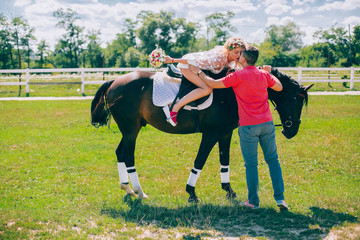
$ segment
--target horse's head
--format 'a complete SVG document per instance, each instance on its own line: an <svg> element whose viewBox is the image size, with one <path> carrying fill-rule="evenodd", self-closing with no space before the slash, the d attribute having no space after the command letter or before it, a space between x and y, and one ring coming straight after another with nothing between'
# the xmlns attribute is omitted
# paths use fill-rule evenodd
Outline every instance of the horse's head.
<svg viewBox="0 0 360 240"><path fill-rule="evenodd" d="M281 82L283 86L283 90L281 92L277 92L271 89L268 90L269 98L275 106L275 108L278 112L280 116L281 121L283 128L282 132L285 137L289 139L295 136L298 132L301 121L300 119L303 106L308 104L308 95L307 91L314 85L311 85L306 87L302 86L290 77L278 71L277 69L273 68L271 73L278 78Z"/></svg>

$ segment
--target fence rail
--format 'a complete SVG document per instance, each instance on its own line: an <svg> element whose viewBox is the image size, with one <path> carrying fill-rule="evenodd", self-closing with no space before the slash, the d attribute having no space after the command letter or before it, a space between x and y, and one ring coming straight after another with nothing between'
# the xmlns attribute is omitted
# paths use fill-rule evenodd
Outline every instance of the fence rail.
<svg viewBox="0 0 360 240"><path fill-rule="evenodd" d="M131 72L136 70L149 71L155 71L151 68L65 68L61 69L28 69L6 70L0 70L0 86L26 86L26 96L30 96L30 85L64 84L81 84L81 93L85 96L85 85L98 84L103 84L105 80L113 78L114 73L121 74L125 72ZM279 67L278 69L287 73L288 74L301 84L307 82L350 82L350 89L354 89L354 82L360 82L360 68L350 67L352 68L314 68L292 67Z"/></svg>

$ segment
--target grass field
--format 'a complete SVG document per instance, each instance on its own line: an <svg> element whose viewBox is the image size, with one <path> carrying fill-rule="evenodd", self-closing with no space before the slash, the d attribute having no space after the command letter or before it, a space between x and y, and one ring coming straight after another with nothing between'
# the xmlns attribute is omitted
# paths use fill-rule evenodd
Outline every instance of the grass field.
<svg viewBox="0 0 360 240"><path fill-rule="evenodd" d="M149 198L141 202L134 200L123 201L124 192L120 189L119 184L115 151L121 136L114 121L111 126L112 131L107 128L94 129L90 124L90 101L4 101L0 103L0 239L215 239L219 238L298 239L360 239L360 96L310 96L308 109L303 112L301 128L297 136L290 140L285 139L277 128L277 144L285 182L285 197L291 208L289 212L279 212L272 197L272 189L267 168L261 154L259 158L260 190L261 210L251 211L238 206L239 201L246 199L246 187L244 169L236 130L231 145L231 183L238 196L238 201L228 202L220 183L220 169L217 147L213 150L202 172L197 184L197 193L203 202L196 205L187 203L186 184L201 138L201 134L183 135L172 135L161 132L150 126L143 128L138 139L136 151L136 165L142 187ZM275 123L279 122L276 112Z"/></svg>

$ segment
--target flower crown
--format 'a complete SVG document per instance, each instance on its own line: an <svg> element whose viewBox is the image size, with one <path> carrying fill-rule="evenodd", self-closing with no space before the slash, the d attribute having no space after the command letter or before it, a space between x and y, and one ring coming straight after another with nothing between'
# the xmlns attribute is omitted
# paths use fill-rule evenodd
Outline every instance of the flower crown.
<svg viewBox="0 0 360 240"><path fill-rule="evenodd" d="M230 51L239 47L245 48L245 45L243 41L238 39L234 40L232 40L228 45L227 47Z"/></svg>
<svg viewBox="0 0 360 240"><path fill-rule="evenodd" d="M157 44L156 47L156 49L151 52L149 56L149 61L151 66L155 68L160 68L164 62L165 60L165 51L163 51L160 47L159 49Z"/></svg>

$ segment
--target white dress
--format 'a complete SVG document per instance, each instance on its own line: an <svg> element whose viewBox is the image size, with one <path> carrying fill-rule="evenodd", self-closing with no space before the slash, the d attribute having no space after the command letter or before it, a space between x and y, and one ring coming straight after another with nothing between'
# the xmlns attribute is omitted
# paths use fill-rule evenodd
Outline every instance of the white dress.
<svg viewBox="0 0 360 240"><path fill-rule="evenodd" d="M192 65L197 67L203 70L209 70L215 74L217 74L221 72L225 67L228 67L237 70L241 70L241 65L237 66L235 62L233 61L229 63L227 61L227 53L225 47L221 46L217 46L211 50L193 53L190 53L183 56L182 59L186 59L189 63L187 64L179 63L176 67L181 68L188 69L188 64Z"/></svg>

